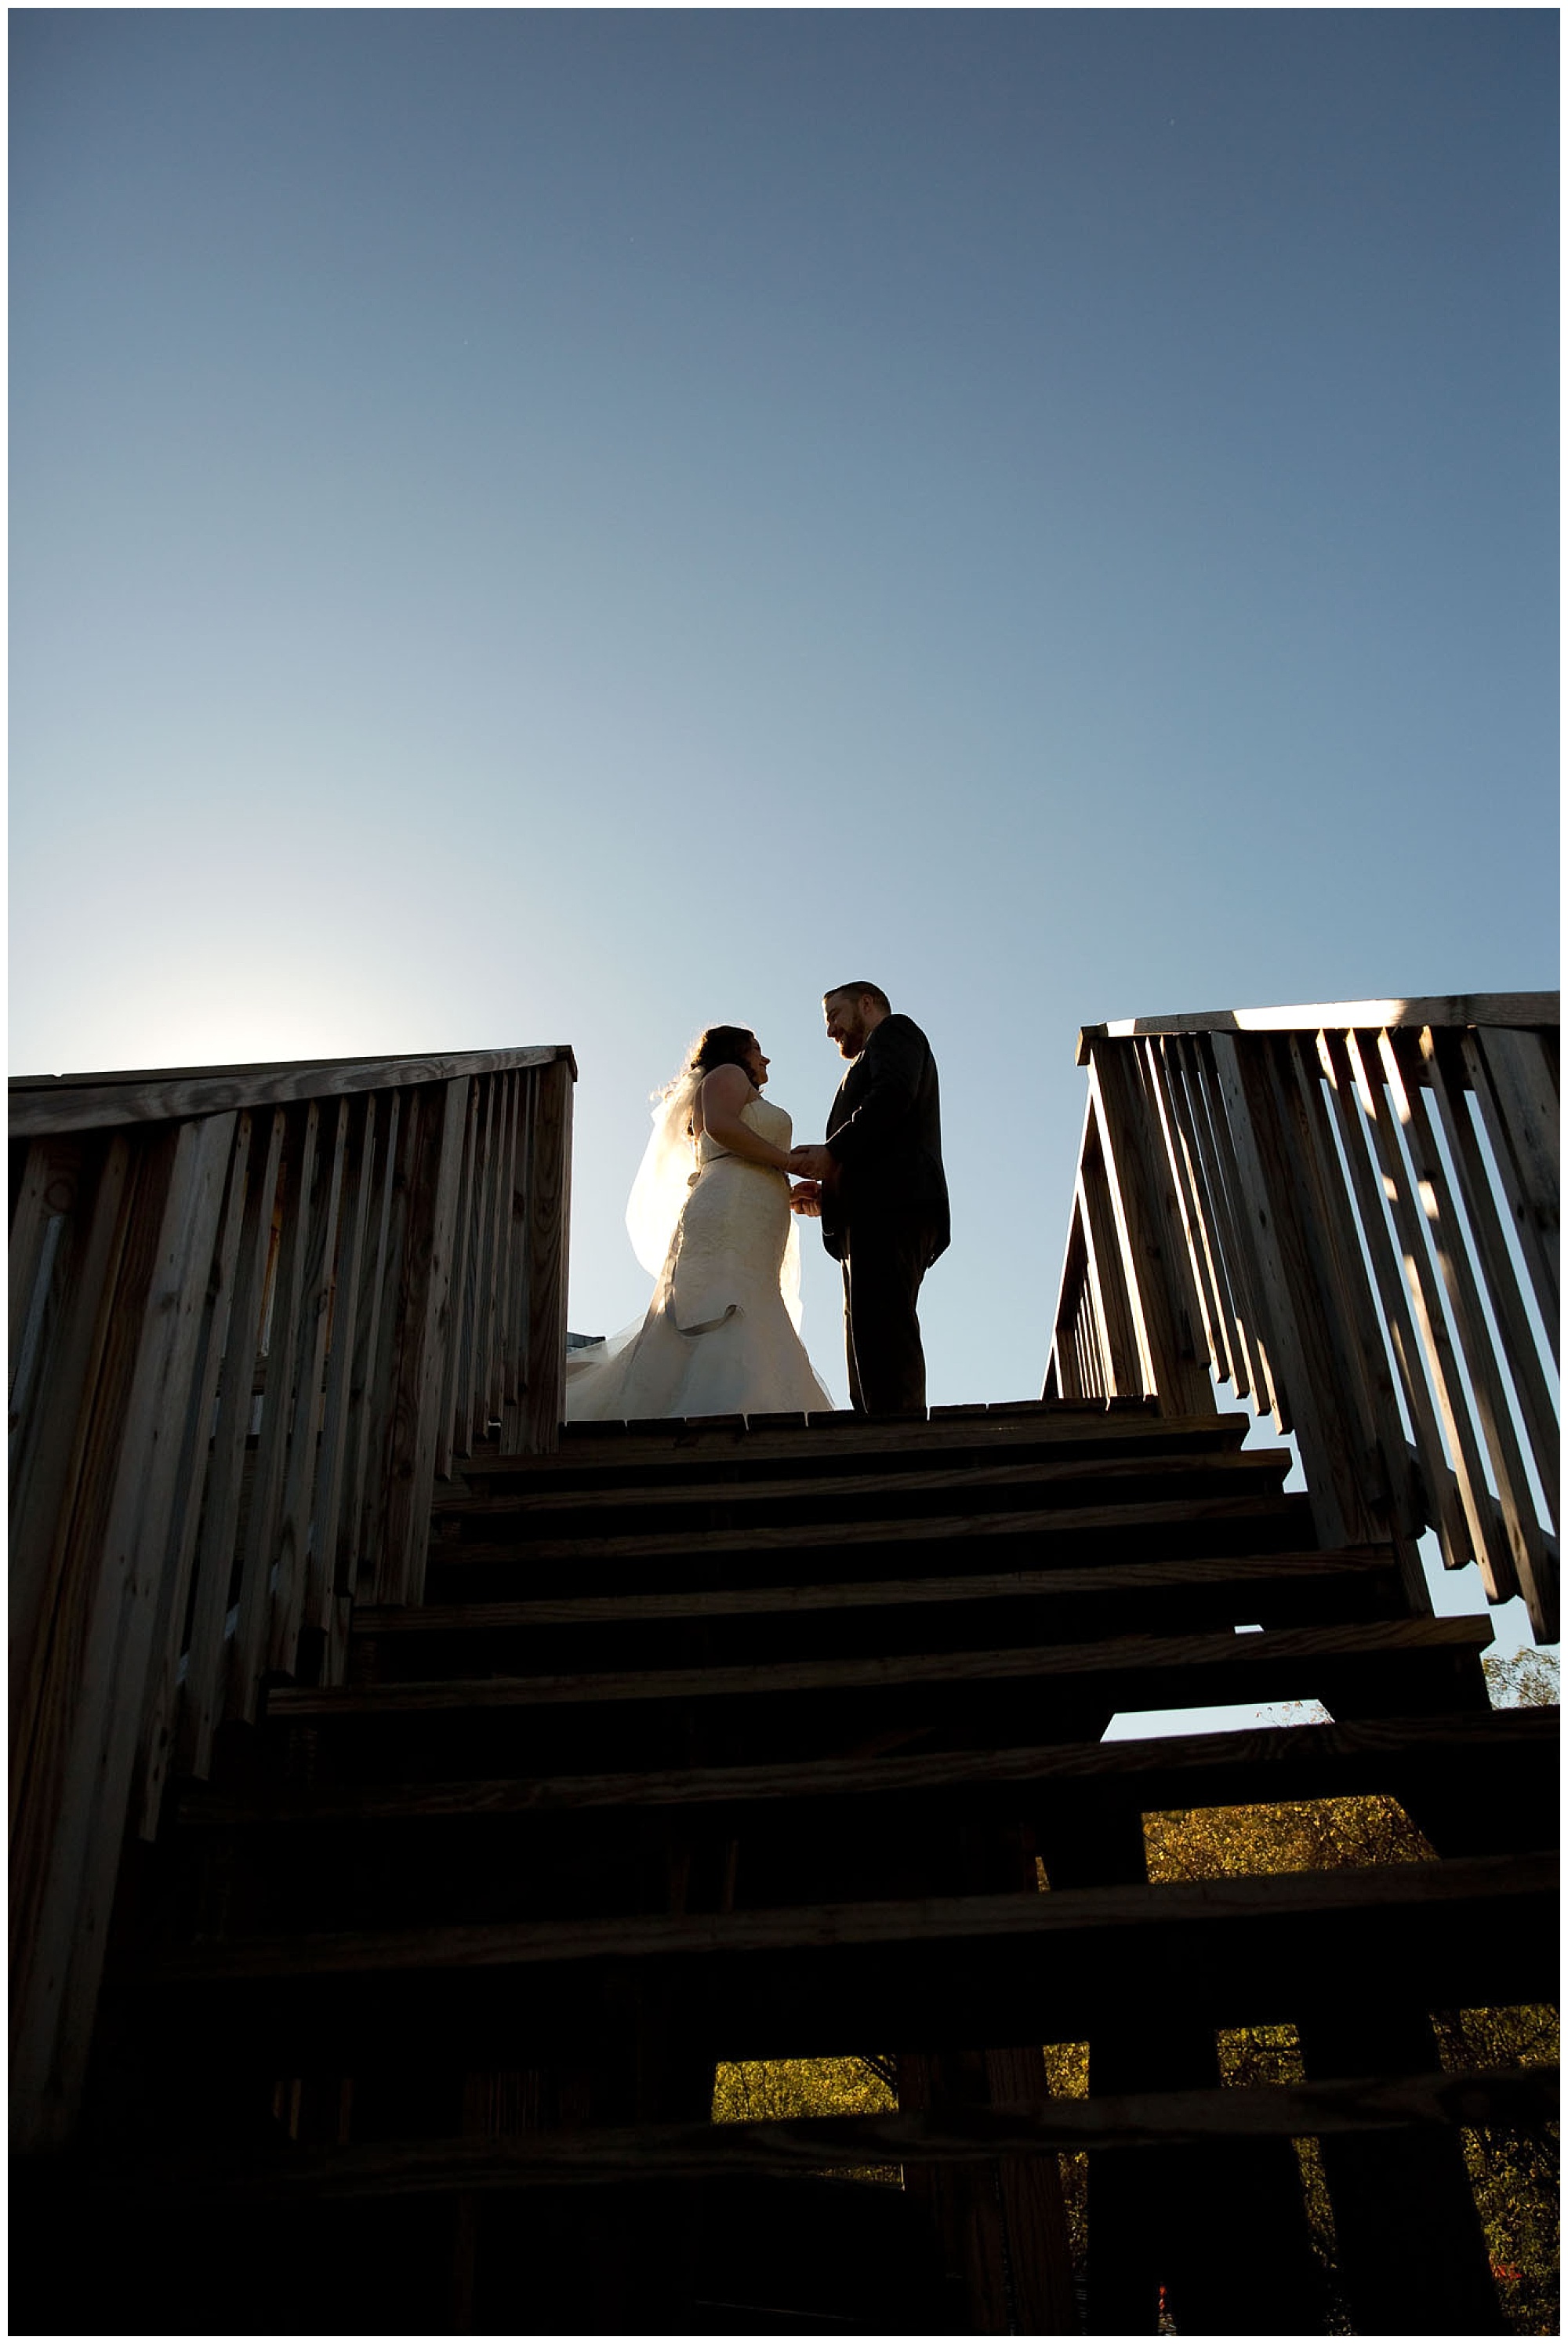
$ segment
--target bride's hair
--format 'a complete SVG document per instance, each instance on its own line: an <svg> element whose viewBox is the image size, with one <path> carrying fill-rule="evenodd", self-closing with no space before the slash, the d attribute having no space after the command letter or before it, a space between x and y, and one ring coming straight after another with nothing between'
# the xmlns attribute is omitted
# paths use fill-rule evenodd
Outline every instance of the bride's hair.
<svg viewBox="0 0 1568 2344"><path fill-rule="evenodd" d="M688 1061L689 1071L704 1075L722 1066L734 1065L748 1072L746 1061L750 1051L756 1047L755 1036L748 1029L728 1025L720 1025L707 1028L694 1046Z"/></svg>

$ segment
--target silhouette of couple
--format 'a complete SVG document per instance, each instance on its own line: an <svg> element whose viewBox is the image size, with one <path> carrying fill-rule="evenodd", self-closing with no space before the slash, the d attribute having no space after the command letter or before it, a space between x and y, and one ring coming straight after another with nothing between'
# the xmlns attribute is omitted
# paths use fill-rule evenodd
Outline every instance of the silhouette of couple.
<svg viewBox="0 0 1568 2344"><path fill-rule="evenodd" d="M655 1107L653 1132L628 1205L628 1225L638 1257L658 1281L647 1316L611 1339L575 1352L568 1361L567 1419L635 1419L819 1410L833 1405L799 1339L799 1218L819 1218L825 1248L842 1265L849 1393L858 1414L894 1416L925 1409L925 1367L916 1306L924 1272L950 1243L949 1203L941 1158L938 1074L926 1036L872 984L838 985L822 1001L827 1035L849 1065L832 1104L822 1145L793 1146L790 1116L762 1096L769 1063L749 1029L709 1026Z"/></svg>

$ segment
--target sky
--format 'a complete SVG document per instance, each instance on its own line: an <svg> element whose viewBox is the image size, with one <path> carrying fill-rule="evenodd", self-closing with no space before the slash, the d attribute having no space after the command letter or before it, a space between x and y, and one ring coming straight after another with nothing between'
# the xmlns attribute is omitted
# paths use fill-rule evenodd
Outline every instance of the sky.
<svg viewBox="0 0 1568 2344"><path fill-rule="evenodd" d="M869 978L929 1033L940 1064L955 1240L921 1297L934 1402L1035 1396L1043 1379L1085 1095L1073 1048L1081 1024L1161 1012L1557 985L1557 21L1554 10L396 11L11 11L11 1067L24 1073L572 1044L578 1058L570 1322L600 1334L639 1316L648 1291L621 1224L655 1090L708 1022L752 1026L773 1062L769 1093L816 1137L840 1070L820 1026L824 988ZM808 1234L805 1339L842 1399L837 1275Z"/></svg>

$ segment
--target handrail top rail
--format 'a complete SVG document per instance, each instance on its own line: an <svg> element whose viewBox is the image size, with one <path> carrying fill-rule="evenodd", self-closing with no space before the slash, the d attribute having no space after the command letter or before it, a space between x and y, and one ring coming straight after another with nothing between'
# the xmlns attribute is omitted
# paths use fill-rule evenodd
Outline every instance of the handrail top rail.
<svg viewBox="0 0 1568 2344"><path fill-rule="evenodd" d="M286 1104L315 1097L328 1098L566 1062L575 1082L578 1074L572 1048L565 1044L377 1059L359 1057L213 1066L9 1077L9 1135L15 1140L113 1127L190 1118L243 1108Z"/></svg>
<svg viewBox="0 0 1568 2344"><path fill-rule="evenodd" d="M1516 1028L1554 1028L1560 1024L1560 993L1542 991L1376 999L1126 1018L1088 1026L1081 1028L1075 1062L1086 1065L1091 1045L1097 1040L1223 1032L1316 1032L1322 1029L1377 1029L1492 1026Z"/></svg>

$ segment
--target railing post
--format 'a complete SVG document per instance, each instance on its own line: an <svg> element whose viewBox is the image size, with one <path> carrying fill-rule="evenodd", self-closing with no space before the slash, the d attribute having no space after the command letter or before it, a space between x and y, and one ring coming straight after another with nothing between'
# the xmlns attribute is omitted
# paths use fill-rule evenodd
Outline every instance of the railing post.
<svg viewBox="0 0 1568 2344"><path fill-rule="evenodd" d="M1212 1415L1216 1405L1201 1337L1199 1302L1187 1257L1172 1170L1159 1148L1132 1045L1096 1039L1090 1048L1090 1072L1110 1195L1146 1392L1158 1398L1162 1414Z"/></svg>
<svg viewBox="0 0 1568 2344"><path fill-rule="evenodd" d="M538 1070L526 1187L526 1307L521 1322L527 1331L527 1348L522 1362L522 1389L514 1436L517 1447L525 1453L548 1453L558 1449L564 1406L571 1157L573 1069L561 1060Z"/></svg>
<svg viewBox="0 0 1568 2344"><path fill-rule="evenodd" d="M123 1250L101 1300L106 1340L85 1386L66 1503L71 1521L49 1587L54 1632L36 1660L44 1678L29 1705L34 1730L22 1763L14 1840L12 2086L17 2147L28 2152L59 2147L68 2136L84 2078L165 1585L183 1429L235 1128L233 1113L173 1126L142 1154L127 1204Z"/></svg>

